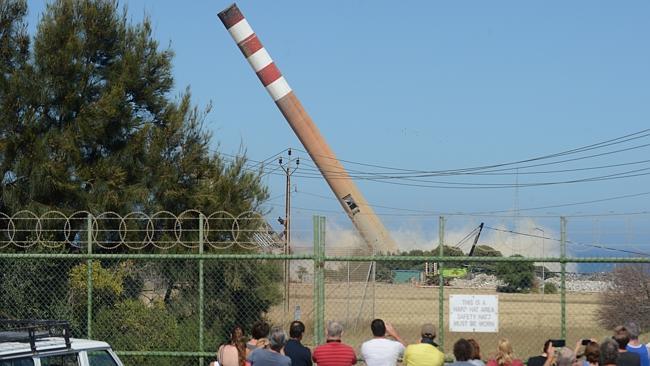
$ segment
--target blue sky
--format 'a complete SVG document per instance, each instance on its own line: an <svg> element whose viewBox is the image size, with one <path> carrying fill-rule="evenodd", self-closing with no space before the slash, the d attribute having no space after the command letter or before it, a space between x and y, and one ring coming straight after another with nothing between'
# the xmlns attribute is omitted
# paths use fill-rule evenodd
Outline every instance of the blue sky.
<svg viewBox="0 0 650 366"><path fill-rule="evenodd" d="M238 5L339 158L349 161L345 167L368 174L396 172L351 162L422 171L436 171L511 162L547 155L616 138L650 128L650 48L646 47L650 29L650 2L562 1L526 2L515 1L391 2L363 1L312 2L286 1L238 1ZM205 125L214 133L214 148L231 155L243 147L251 160L262 161L289 147L303 148L215 15L231 3L224 1L123 0L135 22L147 14L153 21L155 37L175 51L174 74L178 92L190 85L196 104L214 103ZM514 210L528 208L597 200L650 191L650 177L643 175L622 179L528 187L464 189L411 187L408 180L357 181L358 185L390 230L425 241L436 240L437 214ZM463 216L450 217L450 227L462 234L481 221L512 230L542 228L548 237L558 235L559 215L606 215L569 218L571 238L581 241L650 250L647 244L649 215L614 215L648 210L649 194L610 201L519 212L521 216L550 214L551 218L533 217L523 227L514 218ZM438 181L478 184L525 184L537 182L557 182L619 173L650 167L650 147L650 137L640 138L565 158L583 158L572 162L501 172L509 175L423 178ZM293 150L304 162L294 175L293 211L297 228L308 234L311 214L320 213L342 228L349 226L326 184L310 170L307 153ZM271 190L270 217L283 216L284 180L277 169L265 178ZM42 1L29 1L31 31L44 7ZM629 165L601 169L575 170L617 164ZM550 170L567 170L560 173L526 173ZM270 159L267 170L276 169L275 159ZM611 151L635 147L619 154ZM589 158L584 156L601 153L605 155Z"/></svg>

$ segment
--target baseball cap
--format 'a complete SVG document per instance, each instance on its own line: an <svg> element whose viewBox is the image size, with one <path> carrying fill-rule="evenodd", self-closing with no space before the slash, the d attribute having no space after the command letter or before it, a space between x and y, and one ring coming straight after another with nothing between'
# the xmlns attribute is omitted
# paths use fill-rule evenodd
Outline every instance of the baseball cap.
<svg viewBox="0 0 650 366"><path fill-rule="evenodd" d="M430 323L426 323L422 325L421 330L421 335L422 337L433 338L436 336L436 331L434 325Z"/></svg>

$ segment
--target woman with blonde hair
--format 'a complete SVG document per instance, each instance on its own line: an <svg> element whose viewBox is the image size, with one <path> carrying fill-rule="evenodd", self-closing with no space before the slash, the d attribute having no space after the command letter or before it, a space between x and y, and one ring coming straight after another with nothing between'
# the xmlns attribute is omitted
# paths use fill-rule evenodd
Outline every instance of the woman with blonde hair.
<svg viewBox="0 0 650 366"><path fill-rule="evenodd" d="M507 338L503 338L498 341L496 354L494 358L488 361L487 366L523 366L523 362L515 357L512 346Z"/></svg>

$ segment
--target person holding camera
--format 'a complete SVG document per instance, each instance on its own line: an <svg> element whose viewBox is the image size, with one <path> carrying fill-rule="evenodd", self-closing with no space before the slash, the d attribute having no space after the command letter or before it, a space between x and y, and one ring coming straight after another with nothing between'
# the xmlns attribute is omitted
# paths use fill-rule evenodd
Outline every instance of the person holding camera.
<svg viewBox="0 0 650 366"><path fill-rule="evenodd" d="M373 338L363 343L361 347L361 353L367 366L395 366L405 350L405 346L403 341L395 329L389 323L385 323L382 319L374 319L371 323L371 329Z"/></svg>
<svg viewBox="0 0 650 366"><path fill-rule="evenodd" d="M584 355L585 359L583 362L583 366L598 366L600 358L600 347L598 343L594 341L590 340L588 344L585 346Z"/></svg>
<svg viewBox="0 0 650 366"><path fill-rule="evenodd" d="M538 356L534 356L529 358L527 362L527 366L543 366L546 361L548 357L548 349L551 344L551 339L549 339L544 342L543 348L543 352Z"/></svg>

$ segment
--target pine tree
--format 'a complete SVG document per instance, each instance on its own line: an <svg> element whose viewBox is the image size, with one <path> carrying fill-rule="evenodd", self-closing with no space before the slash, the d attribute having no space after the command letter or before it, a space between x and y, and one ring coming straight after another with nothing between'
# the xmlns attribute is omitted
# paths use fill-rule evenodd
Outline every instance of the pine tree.
<svg viewBox="0 0 650 366"><path fill-rule="evenodd" d="M207 213L225 210L235 215L249 211L259 212L259 206L269 195L259 173L245 169L246 159L241 156L232 161L210 151L211 135L202 126L211 106L201 109L193 105L189 88L173 98L172 49L161 49L152 35L150 19L133 25L115 0L53 0L42 15L31 45L24 21L27 8L25 0L0 0L0 161L1 187L0 212L10 216L20 210L30 210L38 214L52 210L70 214L78 211L101 212L113 211L123 215L135 211L150 213L164 210L177 214L192 209ZM278 300L278 272L275 264L257 264L254 268L243 262L212 262L205 265L211 279L205 291L214 297L206 306L213 340L235 322L247 327ZM0 261L0 289L5 295L23 291L7 278L15 278L34 293L30 298L7 296L0 300L3 316L50 316L65 305L67 288L65 283L52 291L43 284L41 273L60 276L71 271L72 261L42 261L38 263ZM196 283L187 280L198 276L196 266L188 261L161 261L147 267L148 275L163 279L166 310L196 326ZM129 291L124 303L137 299L143 279L135 278ZM221 223L211 222L210 230L232 229L232 222ZM119 309L119 304L98 304L95 311ZM96 324L97 333L112 331L113 324ZM156 231L156 240L165 240L171 229ZM242 221L238 228L244 232L254 223ZM14 302L24 300L43 307L30 307ZM77 313L76 324L86 321ZM191 341L181 334L176 341ZM224 230L223 239L233 239ZM193 251L179 246L176 251ZM49 298L37 297L48 291Z"/></svg>
<svg viewBox="0 0 650 366"><path fill-rule="evenodd" d="M86 210L93 212L169 211L178 213L188 209L198 209L205 212L225 210L237 213L258 208L259 203L267 197L267 191L260 183L259 175L244 170L245 159L241 158L232 163L227 163L209 150L211 135L203 129L203 121L209 107L202 111L192 105L189 89L176 98L169 97L173 89L172 65L173 52L169 49L160 50L157 42L152 36L150 21L146 19L140 24L129 24L126 11L120 11L115 0L60 0L49 4L38 26L30 56L22 21L26 8L24 1L13 0L3 3L3 18L10 17L2 33L3 70L13 84L3 87L2 166L4 173L2 211L8 213L24 209L37 211L56 210L67 212ZM20 94L24 100L13 97L19 89Z"/></svg>
<svg viewBox="0 0 650 366"><path fill-rule="evenodd" d="M26 32L25 24L23 20L27 12L27 6L25 0L2 0L0 4L0 166L2 193L0 200L0 210L5 211L5 201L12 198L11 192L15 190L15 185L23 181L24 177L18 176L11 169L11 163L19 152L20 146L19 140L25 131L21 128L20 121L29 117L25 112L23 99L21 96L26 94L23 87L24 83L25 69L28 65L27 61L29 54L29 38Z"/></svg>

